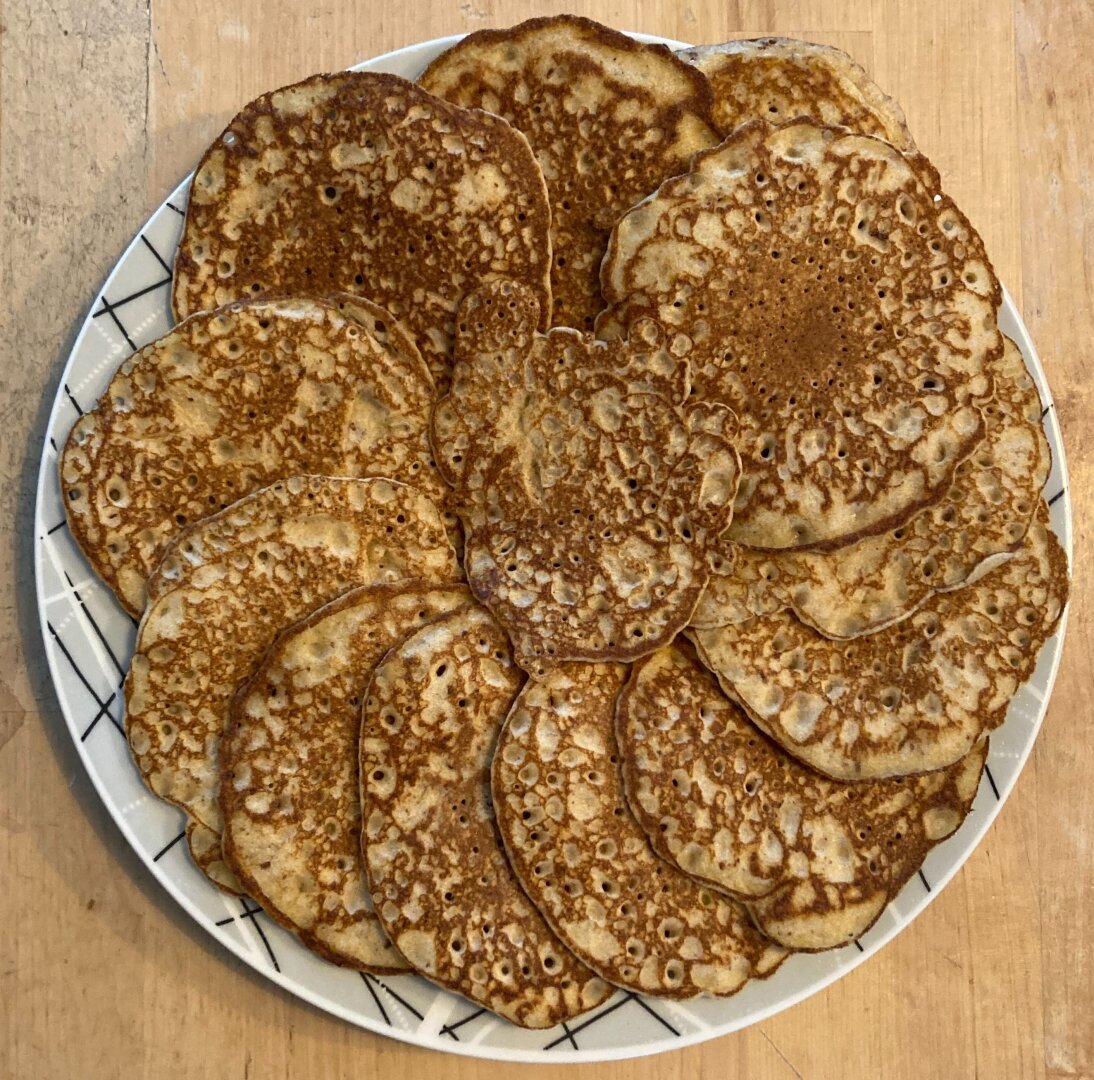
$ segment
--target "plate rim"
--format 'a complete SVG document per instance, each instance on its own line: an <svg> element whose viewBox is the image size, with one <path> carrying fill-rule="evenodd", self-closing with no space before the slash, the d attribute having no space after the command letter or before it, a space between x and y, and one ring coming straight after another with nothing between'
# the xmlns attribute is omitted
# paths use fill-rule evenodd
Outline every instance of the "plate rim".
<svg viewBox="0 0 1094 1080"><path fill-rule="evenodd" d="M34 506L34 580L41 640L53 690L82 766L102 804L147 872L201 929L254 972L313 1007L361 1029L417 1047L479 1059L528 1063L588 1063L634 1059L677 1049L733 1034L782 1012L824 990L853 971L906 930L939 895L978 848L1010 796L1029 759L1047 713L1063 653L1070 603L1065 607L1051 641L1056 642L1038 715L1008 781L998 789L999 799L964 839L964 849L896 928L815 981L739 1018L633 1047L552 1050L493 1046L472 1042L439 1043L439 1034L423 1038L417 1031L379 1023L317 993L279 970L257 964L242 942L213 932L205 915L166 870L149 858L125 815L119 811L99 769L84 752L74 716L58 691L63 678L50 636L42 574L43 550L40 533L51 465L50 440L79 345L91 323L95 307L156 217L188 187L192 171L155 207L114 262L100 285L74 338L56 386L43 437ZM1052 434L1064 505L1062 539L1068 558L1069 580L1073 571L1073 517L1065 447L1045 369L1017 305L1004 285L1000 322L1009 317L1013 336L1038 387ZM384 70L384 66L439 52L467 35L455 34L411 43L353 65L352 69ZM655 35L623 31L641 42L664 44L673 49L687 47L687 43ZM595 1010L574 1019L575 1025L595 1014Z"/></svg>

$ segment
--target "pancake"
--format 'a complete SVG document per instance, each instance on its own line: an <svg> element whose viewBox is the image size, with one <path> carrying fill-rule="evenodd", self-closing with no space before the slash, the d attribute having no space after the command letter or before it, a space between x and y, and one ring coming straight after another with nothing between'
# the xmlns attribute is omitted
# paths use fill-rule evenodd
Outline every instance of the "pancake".
<svg viewBox="0 0 1094 1080"><path fill-rule="evenodd" d="M226 860L222 847L220 834L193 818L188 817L186 825L186 842L192 860L205 876L225 893L241 896L245 895L244 887Z"/></svg>
<svg viewBox="0 0 1094 1080"><path fill-rule="evenodd" d="M841 946L865 932L921 864L928 850L956 830L967 814L976 793L988 746L984 740L956 765L924 776L847 785L818 776L772 744L722 692L688 647L673 645L637 663L617 702L616 729L628 804L656 852L681 870L745 901L764 900L749 907L761 931L787 948L817 950Z"/></svg>
<svg viewBox="0 0 1094 1080"><path fill-rule="evenodd" d="M467 587L408 584L353 589L281 633L253 675L234 696L229 723L220 740L220 802L224 823L224 846L229 863L247 892L277 921L297 934L307 946L335 963L368 970L406 970L408 966L387 939L374 912L361 856L361 821L358 766L361 703L373 668L386 652L424 622L472 602Z"/></svg>
<svg viewBox="0 0 1094 1080"><path fill-rule="evenodd" d="M249 541L229 546L221 558L209 545L198 545L205 557L187 565L186 583L158 594L141 621L131 667L125 683L127 737L137 765L150 789L219 835L222 823L216 794L219 784L218 748L233 693L240 682L251 676L276 633L357 584L386 584L419 579L441 584L457 580L459 572L438 508L418 490L383 479L351 480L298 476L261 490L219 515L214 527L223 533L235 525Z"/></svg>
<svg viewBox="0 0 1094 1080"><path fill-rule="evenodd" d="M986 428L984 440L956 470L953 484L943 499L898 528L828 553L795 552L774 553L739 550L731 573L719 573L710 580L691 623L700 628L738 622L786 608L827 638L844 639L870 633L905 617L938 592L951 591L998 564L1021 546L1051 468L1051 452L1042 428L1040 397L1017 346L1007 338L1005 354L993 368L994 396L981 404Z"/></svg>
<svg viewBox="0 0 1094 1080"><path fill-rule="evenodd" d="M855 133L882 138L904 152L916 149L900 105L880 90L860 64L843 51L830 46L786 38L770 37L735 41L680 50L676 55L697 67L707 77L713 92L713 121L724 136L731 134L744 123L759 118L775 124L805 117L828 126L847 128Z"/></svg>
<svg viewBox="0 0 1094 1080"><path fill-rule="evenodd" d="M360 772L365 857L376 911L390 939L421 974L523 1027L547 1028L597 1005L611 990L564 948L523 894L506 860L495 826L489 791L490 763L499 729L523 678L512 660L504 634L488 613L476 607L453 612L415 631L379 663L368 686L362 715Z"/></svg>
<svg viewBox="0 0 1094 1080"><path fill-rule="evenodd" d="M546 179L551 212L553 324L589 329L604 304L599 287L599 268L613 223L666 178L687 171L692 155L720 141L710 123L711 90L705 78L661 45L645 44L591 20L572 15L532 19L510 28L474 31L435 59L418 80L426 90L464 107L482 109L501 116L526 135Z"/></svg>
<svg viewBox="0 0 1094 1080"><path fill-rule="evenodd" d="M994 317L1002 295L978 234L932 180L936 174L877 139L798 122L778 128L754 120L717 147L696 156L691 174L668 181L615 226L602 269L602 286L611 308L597 320L600 336L620 336L637 318L654 317L687 342L696 397L729 405L741 419L738 446L745 469L728 538L756 549L833 548L896 526L946 493L956 468L983 436L983 424L975 401L990 394L988 371L1004 350Z"/></svg>
<svg viewBox="0 0 1094 1080"><path fill-rule="evenodd" d="M646 654L672 638L688 621L710 573L709 559L731 515L740 464L730 441L736 427L731 412L719 406L685 405L687 367L673 342L650 320L634 327L630 341L604 343L566 327L535 333L534 300L519 284L488 285L467 299L461 309L452 390L434 409L431 433L440 470L455 487L453 503L465 526L465 567L472 590L506 628L521 666L532 672L566 660L623 660Z"/></svg>
<svg viewBox="0 0 1094 1080"><path fill-rule="evenodd" d="M833 779L852 780L904 776L943 768L958 762L986 734L1002 724L1012 698L1033 673L1041 647L1053 633L1066 604L1069 587L1067 557L1048 525L1048 509L1042 501L1021 549L1007 561L956 592L937 594L901 622L872 634L839 643L823 637L786 611L715 629L689 631L704 664L714 672L726 694L741 705L752 720L791 755Z"/></svg>
<svg viewBox="0 0 1094 1080"><path fill-rule="evenodd" d="M510 712L494 755L492 791L498 823L511 863L527 893L568 947L607 981L643 993L677 999L734 994L751 978L771 974L787 954L755 932L742 906L687 876L655 855L625 801L613 728L616 696L626 680L625 666L574 664L554 669L543 681L528 681Z"/></svg>
<svg viewBox="0 0 1094 1080"><path fill-rule="evenodd" d="M426 429L435 387L419 354L405 345L391 317L363 301L342 312L336 302L284 299L233 305L218 312L197 314L123 362L100 401L74 425L61 458L60 472L70 529L91 564L131 613L140 614L145 604L145 582L171 537L186 524L204 518L273 481L304 472L342 476L381 475L417 484L441 499L444 488L434 470Z"/></svg>
<svg viewBox="0 0 1094 1080"><path fill-rule="evenodd" d="M326 295L346 292L369 297L407 324L440 387L447 379L452 320L460 297L487 279L512 278L533 288L546 314L550 311L550 214L543 177L524 136L498 117L454 106L393 75L344 72L320 75L259 97L242 109L201 159L191 186L184 231L174 266L173 304L178 317L265 292Z"/></svg>

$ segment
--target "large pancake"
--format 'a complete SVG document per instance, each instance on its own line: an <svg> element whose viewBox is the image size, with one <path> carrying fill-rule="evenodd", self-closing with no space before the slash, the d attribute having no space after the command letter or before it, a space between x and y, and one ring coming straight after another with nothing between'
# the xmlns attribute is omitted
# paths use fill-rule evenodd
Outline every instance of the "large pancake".
<svg viewBox="0 0 1094 1080"><path fill-rule="evenodd" d="M71 531L92 565L129 611L138 615L145 604L145 581L171 537L184 525L203 518L270 482L302 472L343 476L381 475L417 484L441 499L444 488L434 470L426 428L435 388L421 357L386 313L365 301L347 303L284 299L240 304L193 316L125 361L98 403L74 425L61 459L60 474Z"/></svg>
<svg viewBox="0 0 1094 1080"><path fill-rule="evenodd" d="M949 766L968 754L975 743L1004 721L1011 699L1034 670L1041 647L1054 630L1064 608L1069 590L1067 557L1048 525L1048 511L1043 501L1020 550L1007 561L958 591L937 594L901 622L872 634L839 643L826 639L786 611L719 628L689 631L704 664L716 674L725 693L741 705L752 720L790 754L828 776L844 780L873 779L931 771Z"/></svg>
<svg viewBox="0 0 1094 1080"><path fill-rule="evenodd" d="M757 552L739 548L731 571L713 575L691 620L699 628L737 622L786 608L825 636L840 639L866 634L904 618L936 593L956 589L1005 559L1020 546L1032 520L1051 466L1051 452L1043 431L1040 398L1017 347L1007 338L1004 356L992 366L993 397L982 404L986 435L973 454L958 466L953 483L944 498L899 527L832 552Z"/></svg>
<svg viewBox="0 0 1094 1080"><path fill-rule="evenodd" d="M490 797L490 763L499 729L523 678L512 661L505 635L487 612L478 607L452 612L417 630L380 661L369 684L362 713L360 774L365 856L376 911L391 940L421 974L524 1027L548 1028L604 1001L611 989L563 947L521 890L507 862L495 826Z"/></svg>
<svg viewBox="0 0 1094 1080"><path fill-rule="evenodd" d="M566 660L615 660L644 655L671 639L689 620L710 572L708 560L730 516L739 477L739 459L730 442L736 423L727 409L703 404L686 406L686 364L653 321L634 326L629 342L600 342L567 327L535 333L535 300L517 284L486 285L461 307L452 390L434 410L431 431L439 467L456 489L455 504L466 529L465 567L473 591L510 633L519 663L530 671Z"/></svg>
<svg viewBox="0 0 1094 1080"><path fill-rule="evenodd" d="M865 932L920 865L927 851L961 825L975 795L988 746L984 740L953 767L918 777L845 785L817 775L772 744L723 693L688 647L673 645L635 664L617 706L616 728L628 803L656 852L684 871L748 902L753 916L767 936L789 948L817 950L841 946Z"/></svg>
<svg viewBox="0 0 1094 1080"><path fill-rule="evenodd" d="M589 329L603 305L598 272L612 224L667 177L686 172L692 155L719 142L710 117L711 90L706 80L662 45L645 44L591 20L571 15L532 19L510 28L475 31L435 59L418 80L426 90L464 107L482 109L502 116L526 135L545 176L551 209L553 324Z"/></svg>
<svg viewBox="0 0 1094 1080"><path fill-rule="evenodd" d="M208 557L187 565L186 583L158 594L139 625L133 661L125 684L127 738L147 786L157 795L180 806L209 829L220 833L218 745L237 684L250 677L276 633L357 584L389 584L418 578L441 584L457 580L459 572L438 508L416 489L384 479L345 480L322 477L295 477L260 490L218 516L211 526L223 534L236 526L249 540L230 546L219 559L211 544L196 545Z"/></svg>
<svg viewBox="0 0 1094 1080"><path fill-rule="evenodd" d="M485 280L510 277L533 288L547 318L550 308L550 213L543 177L524 136L499 117L454 106L391 74L345 72L319 76L261 96L243 108L203 156L192 183L185 226L174 268L173 304L178 317L267 291L322 295L346 292L367 296L387 308L410 329L440 386L446 381L453 315L461 296Z"/></svg>
<svg viewBox="0 0 1094 1080"><path fill-rule="evenodd" d="M882 138L904 152L916 149L899 103L882 92L859 63L841 49L789 38L769 37L734 41L679 50L676 55L697 67L707 77L713 92L713 121L725 136L757 117L775 124L805 117L825 125L844 127L856 133Z"/></svg>
<svg viewBox="0 0 1094 1080"><path fill-rule="evenodd" d="M977 233L933 181L936 174L880 140L798 122L777 129L757 120L744 126L717 148L697 155L690 175L670 180L617 223L601 270L605 297L613 306L597 321L601 336L618 336L636 319L653 316L687 341L696 396L727 404L738 413L744 472L729 537L742 544L767 549L836 547L896 525L945 494L958 464L971 452L984 430L975 400L989 393L988 367L1004 350L994 317L1002 294Z"/></svg>
<svg viewBox="0 0 1094 1080"><path fill-rule="evenodd" d="M510 712L493 760L493 792L495 811L509 858L526 892L566 944L606 980L642 993L680 999L706 995L725 996L736 992L751 978L771 974L786 954L755 932L744 909L735 901L714 892L655 855L625 801L613 726L616 697L627 676L623 665L570 664L553 670L543 681L528 681Z"/></svg>
<svg viewBox="0 0 1094 1080"><path fill-rule="evenodd" d="M410 584L353 589L281 633L249 681L234 695L229 723L220 741L220 803L224 821L224 851L239 881L273 918L299 935L306 945L334 962L368 970L405 970L408 965L388 941L374 912L361 855L361 821L358 767L361 703L374 666L388 650L423 623L473 601L466 587Z"/></svg>

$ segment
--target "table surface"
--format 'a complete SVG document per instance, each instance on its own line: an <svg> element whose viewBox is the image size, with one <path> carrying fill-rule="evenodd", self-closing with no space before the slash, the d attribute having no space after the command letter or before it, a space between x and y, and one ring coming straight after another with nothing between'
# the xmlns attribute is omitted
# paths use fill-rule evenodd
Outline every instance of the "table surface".
<svg viewBox="0 0 1094 1080"><path fill-rule="evenodd" d="M439 1055L354 1029L272 986L204 937L152 880L99 804L65 731L45 668L31 581L32 508L43 427L69 347L92 298L124 245L239 106L262 91L430 37L519 21L530 9L514 0L390 4L325 0L0 0L0 424L0 1077L385 1077L503 1077L515 1067ZM918 143L939 168L949 191L981 230L1000 276L1017 299L1045 363L1069 452L1076 517L1076 574L1068 645L1048 717L1029 764L995 826L952 884L898 940L826 992L744 1032L656 1058L572 1070L604 1078L703 1077L1094 1077L1094 743L1089 734L1092 701L1088 499L1092 483L1091 346L1094 337L1094 73L1089 62L1094 6L1084 0L872 0L576 0L572 8L617 26L698 42L771 33L799 36L848 48L902 104ZM538 1076L563 1075L564 1066L543 1066Z"/></svg>

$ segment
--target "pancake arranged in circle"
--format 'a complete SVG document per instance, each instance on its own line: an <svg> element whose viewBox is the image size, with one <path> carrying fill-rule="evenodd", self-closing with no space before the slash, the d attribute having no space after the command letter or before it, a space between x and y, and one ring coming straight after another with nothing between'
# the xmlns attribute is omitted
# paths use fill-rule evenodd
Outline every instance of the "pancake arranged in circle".
<svg viewBox="0 0 1094 1080"><path fill-rule="evenodd" d="M222 845L222 837L219 831L210 828L191 816L186 823L186 843L192 860L205 876L224 892L240 896L245 895L246 890L226 860Z"/></svg>
<svg viewBox="0 0 1094 1080"><path fill-rule="evenodd" d="M418 80L425 89L456 104L500 115L526 135L545 177L551 209L553 324L589 329L603 305L598 272L610 230L619 217L669 177L687 171L692 155L720 141L710 121L711 89L704 77L661 45L646 44L586 18L564 15L532 19L507 29L482 30L469 34L434 60Z"/></svg>
<svg viewBox="0 0 1094 1080"><path fill-rule="evenodd" d="M986 432L973 454L959 465L946 496L899 527L831 552L764 552L736 549L732 569L712 576L690 625L706 629L788 609L824 636L839 639L856 637L901 620L937 593L955 590L1009 557L1021 545L1037 507L1051 467L1051 452L1043 432L1041 399L1016 345L1007 338L1005 354L992 368L994 390L991 398L981 403Z"/></svg>
<svg viewBox="0 0 1094 1080"><path fill-rule="evenodd" d="M676 55L697 67L707 77L713 92L713 121L724 135L731 135L741 125L757 118L779 124L805 117L825 125L882 138L903 152L916 149L900 105L881 91L858 62L838 48L795 39L770 37L740 40L679 50Z"/></svg>
<svg viewBox="0 0 1094 1080"><path fill-rule="evenodd" d="M634 327L628 342L601 342L567 327L536 333L534 299L518 285L503 283L475 292L461 307L452 390L434 409L431 432L439 468L455 488L454 505L465 526L465 567L471 588L510 634L520 666L532 671L568 660L624 660L651 652L686 626L709 575L711 557L730 518L740 476L733 415L721 405L686 405L687 367L675 344L649 319Z"/></svg>
<svg viewBox="0 0 1094 1080"><path fill-rule="evenodd" d="M361 853L361 821L358 764L361 705L373 669L387 651L428 620L473 602L466 585L434 586L410 582L399 586L368 586L350 591L281 633L232 702L230 720L220 742L220 802L224 823L224 847L228 861L245 890L277 921L299 935L306 945L334 962L368 970L406 970L408 966L388 940L373 909Z"/></svg>
<svg viewBox="0 0 1094 1080"><path fill-rule="evenodd" d="M523 893L509 866L496 829L490 795L490 765L498 732L524 677L513 662L504 633L486 611L477 607L455 611L416 630L378 664L367 689L362 715L360 771L364 851L375 909L390 939L416 970L442 987L454 990L522 1027L550 1027L601 1003L611 989L564 947Z"/></svg>
<svg viewBox="0 0 1094 1080"><path fill-rule="evenodd" d="M655 317L687 347L696 397L729 405L740 418L739 448L744 472L728 538L753 548L835 548L898 525L945 494L955 470L983 436L983 422L975 401L990 394L989 368L1004 350L995 318L1002 294L979 237L950 199L937 189L934 172L882 141L798 121L778 128L754 120L714 149L697 155L691 174L670 180L616 224L602 268L602 285L611 307L597 320L600 336L620 336L636 319Z"/></svg>
<svg viewBox="0 0 1094 1080"><path fill-rule="evenodd" d="M554 669L542 680L530 680L517 698L498 743L493 766L493 804L509 858L526 892L569 948L609 982L646 994L682 999L703 995L724 996L737 992L751 978L769 975L787 954L755 931L743 906L703 885L655 855L625 800L613 725L616 698L627 677L623 665L570 664Z"/></svg>
<svg viewBox="0 0 1094 1080"><path fill-rule="evenodd" d="M91 564L131 613L139 615L145 604L145 583L171 537L187 524L207 517L262 486L301 473L353 476L378 475L413 483L441 499L445 489L434 469L426 430L435 390L422 358L383 311L366 302L278 299L245 303L193 316L122 363L98 404L75 423L61 458L60 477L71 531Z"/></svg>
<svg viewBox="0 0 1094 1080"><path fill-rule="evenodd" d="M842 946L864 934L920 865L929 849L959 828L976 793L988 746L984 739L953 767L921 776L856 784L839 783L815 774L769 741L725 695L687 646L673 645L636 663L618 701L616 728L628 803L656 852L685 872L746 901L758 926L769 937L790 949L818 950Z"/></svg>
<svg viewBox="0 0 1094 1080"><path fill-rule="evenodd" d="M240 539L221 550L197 538L192 547L202 556L186 563L186 577L178 587L159 592L142 619L125 688L127 737L135 760L149 788L216 833L221 833L218 749L232 697L240 682L250 677L277 633L356 585L420 580L445 584L458 580L459 570L437 506L416 489L384 479L334 479L326 477L294 477L254 493L202 526L223 536L236 529ZM207 837L201 847L203 858L210 848Z"/></svg>
<svg viewBox="0 0 1094 1080"><path fill-rule="evenodd" d="M546 316L550 309L550 213L543 177L525 137L497 115L457 107L394 75L344 72L320 75L263 95L243 108L203 156L191 186L184 230L174 268L173 304L179 317L265 292L328 295L347 292L369 297L407 324L439 385L446 382L454 312L462 296L485 280L511 277L534 290Z"/></svg>
<svg viewBox="0 0 1094 1080"><path fill-rule="evenodd" d="M857 780L909 775L948 767L964 757L981 738L1004 722L1011 699L1033 672L1042 646L1054 631L1069 597L1068 558L1048 524L1048 510L1042 500L1021 548L1005 562L955 592L937 594L902 621L876 632L844 642L827 639L785 611L718 628L688 631L704 664L715 673L723 689L765 733L793 756L833 779Z"/></svg>

